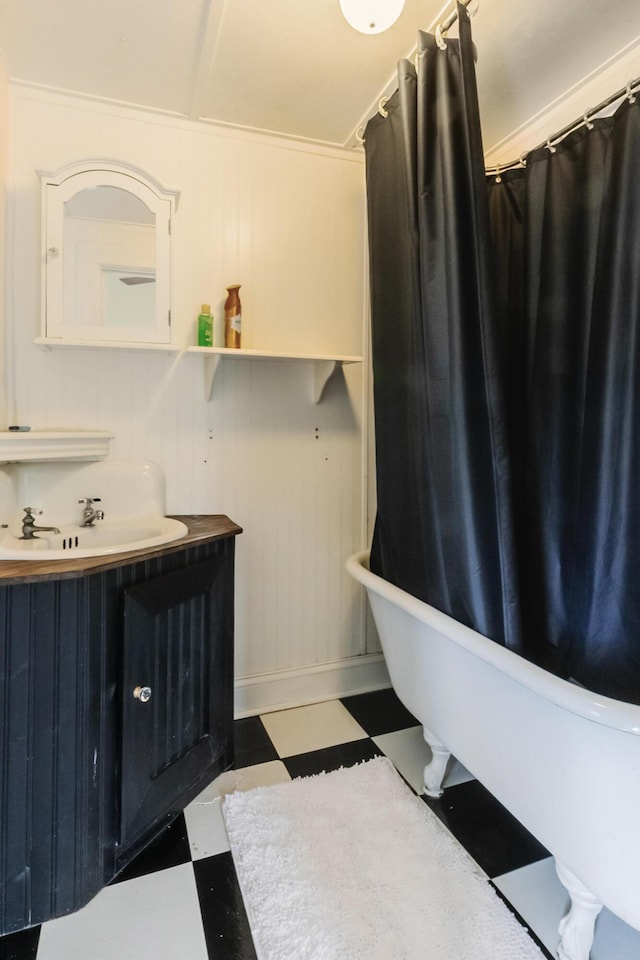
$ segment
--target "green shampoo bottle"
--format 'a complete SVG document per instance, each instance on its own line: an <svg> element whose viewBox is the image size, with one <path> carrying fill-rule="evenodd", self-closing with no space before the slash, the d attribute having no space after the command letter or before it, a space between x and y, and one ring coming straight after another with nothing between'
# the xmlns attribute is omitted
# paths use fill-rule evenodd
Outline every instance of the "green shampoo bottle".
<svg viewBox="0 0 640 960"><path fill-rule="evenodd" d="M209 304L202 304L201 308L201 312L198 318L198 346L210 347L213 346L213 317L211 313L211 309Z"/></svg>

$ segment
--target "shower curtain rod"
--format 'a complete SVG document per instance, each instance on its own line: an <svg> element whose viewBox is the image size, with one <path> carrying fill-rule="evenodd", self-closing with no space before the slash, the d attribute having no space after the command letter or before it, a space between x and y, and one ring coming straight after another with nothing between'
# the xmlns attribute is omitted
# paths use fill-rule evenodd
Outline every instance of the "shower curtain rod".
<svg viewBox="0 0 640 960"><path fill-rule="evenodd" d="M437 29L442 36L447 32L456 20L458 16L457 7L456 7L443 22L439 24ZM460 0L460 5L466 8L471 7L472 5L476 7L474 10L466 10L469 16L473 17L477 11L477 5L477 0Z"/></svg>
<svg viewBox="0 0 640 960"><path fill-rule="evenodd" d="M545 146L553 153L557 145L567 136L584 125L589 126L592 119L603 110L623 97L627 97L632 104L636 100L635 93L640 93L640 77L628 82L625 87L608 97L596 106L585 112L583 116L575 120L555 133L549 136L546 140L530 150L525 151L518 159L502 164L496 164L485 169L488 175L497 175L510 169L525 166L528 155Z"/></svg>

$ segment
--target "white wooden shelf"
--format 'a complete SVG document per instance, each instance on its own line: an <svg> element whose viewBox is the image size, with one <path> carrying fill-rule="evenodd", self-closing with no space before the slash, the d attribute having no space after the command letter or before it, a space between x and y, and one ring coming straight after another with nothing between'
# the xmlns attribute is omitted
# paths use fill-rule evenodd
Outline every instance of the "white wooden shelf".
<svg viewBox="0 0 640 960"><path fill-rule="evenodd" d="M105 431L72 431L50 430L20 432L20 431L0 431L0 463L8 463L28 461L54 461L71 460L75 461L100 460L108 454L109 442L114 437L113 433Z"/></svg>
<svg viewBox="0 0 640 960"><path fill-rule="evenodd" d="M120 350L151 351L177 354L181 353L183 348L176 344L128 342L101 340L78 340L42 337L34 338L34 343L45 348L94 348Z"/></svg>
<svg viewBox="0 0 640 960"><path fill-rule="evenodd" d="M292 362L302 362L311 366L311 399L314 404L318 404L321 400L328 382L337 370L346 364L363 362L362 356L289 353L249 349L237 349L217 347L204 347L194 346L182 347L177 344L127 343L115 341L64 340L55 338L37 337L33 342L45 348L93 348L118 350L151 351L175 354L199 354L205 358L205 399L210 400L213 394L214 382L222 361L258 360Z"/></svg>
<svg viewBox="0 0 640 960"><path fill-rule="evenodd" d="M316 405L321 401L326 385L337 369L345 364L360 363L364 360L361 356L331 355L315 355L246 349L237 349L217 347L203 347L191 346L187 348L187 353L200 354L205 358L205 397L211 399L215 380L222 361L261 360L291 362L304 362L312 366L311 389L311 400Z"/></svg>

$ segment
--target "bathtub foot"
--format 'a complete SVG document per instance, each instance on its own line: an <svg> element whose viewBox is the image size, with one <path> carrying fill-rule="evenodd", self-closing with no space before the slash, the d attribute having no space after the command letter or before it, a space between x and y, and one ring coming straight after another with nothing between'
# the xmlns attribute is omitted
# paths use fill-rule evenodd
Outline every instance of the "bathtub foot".
<svg viewBox="0 0 640 960"><path fill-rule="evenodd" d="M451 755L444 745L429 731L423 727L423 732L424 738L432 753L432 760L424 769L423 780L424 778L424 791L426 795L432 798L437 798L441 797L443 793L442 784L446 770L447 763Z"/></svg>
<svg viewBox="0 0 640 960"><path fill-rule="evenodd" d="M558 931L561 939L557 949L559 960L589 960L589 954L593 942L595 921L603 906L580 881L561 863L556 859L555 864L559 879L570 895L571 901L569 912L561 920Z"/></svg>

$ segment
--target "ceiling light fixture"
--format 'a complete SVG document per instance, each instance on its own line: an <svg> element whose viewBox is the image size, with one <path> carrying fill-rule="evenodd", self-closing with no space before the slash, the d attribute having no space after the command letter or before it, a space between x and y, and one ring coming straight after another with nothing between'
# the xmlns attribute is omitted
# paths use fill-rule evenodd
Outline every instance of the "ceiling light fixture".
<svg viewBox="0 0 640 960"><path fill-rule="evenodd" d="M401 14L405 0L340 0L340 6L343 16L352 27L359 32L366 34L374 34L383 32L392 26Z"/></svg>

